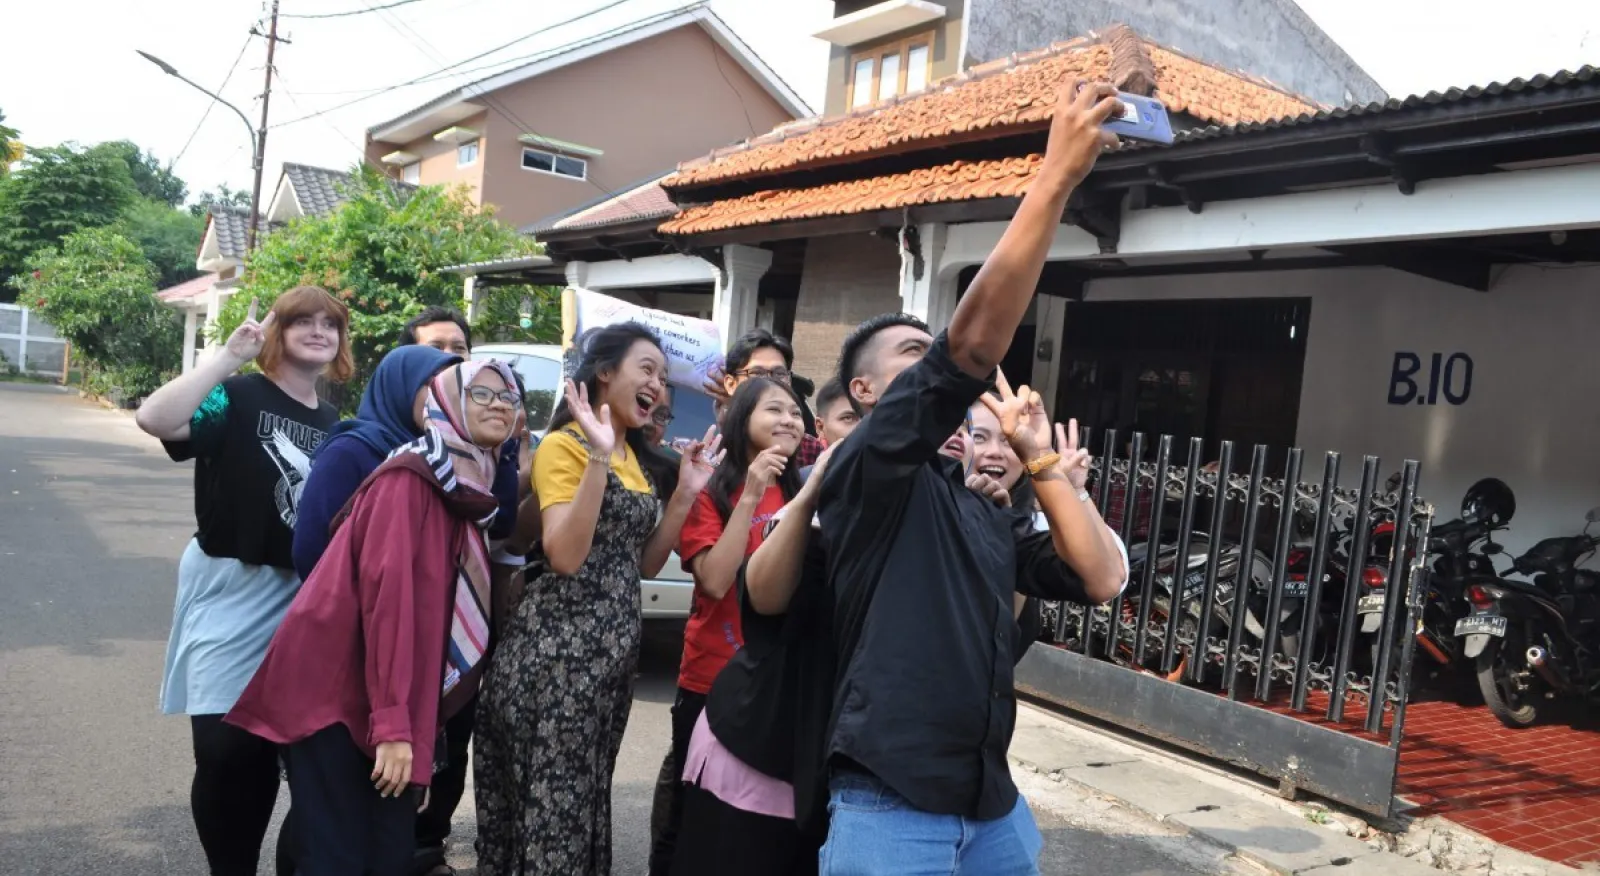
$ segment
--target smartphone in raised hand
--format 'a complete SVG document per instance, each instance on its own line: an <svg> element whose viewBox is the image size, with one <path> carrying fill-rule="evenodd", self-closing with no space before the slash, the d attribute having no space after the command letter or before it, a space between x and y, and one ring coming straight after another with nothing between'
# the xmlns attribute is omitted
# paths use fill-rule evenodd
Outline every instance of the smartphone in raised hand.
<svg viewBox="0 0 1600 876"><path fill-rule="evenodd" d="M1104 129L1112 132L1121 137L1169 145L1175 141L1168 112L1163 103L1153 98L1118 91L1117 98L1121 106L1103 125Z"/></svg>

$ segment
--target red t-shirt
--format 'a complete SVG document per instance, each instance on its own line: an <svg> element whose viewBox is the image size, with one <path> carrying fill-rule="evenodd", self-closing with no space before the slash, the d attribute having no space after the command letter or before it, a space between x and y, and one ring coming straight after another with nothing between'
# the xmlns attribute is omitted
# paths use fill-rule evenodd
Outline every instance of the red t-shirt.
<svg viewBox="0 0 1600 876"><path fill-rule="evenodd" d="M679 682L681 688L703 694L708 693L714 679L743 643L737 590L732 588L720 599L713 599L697 587L693 595L691 613L686 628ZM709 494L703 491L698 497L681 530L678 554L686 562L713 548L724 532L725 526ZM775 485L766 490L753 515L745 551L746 558L762 543L769 520L786 504L781 488ZM732 501L737 504L742 494L742 483L732 494Z"/></svg>

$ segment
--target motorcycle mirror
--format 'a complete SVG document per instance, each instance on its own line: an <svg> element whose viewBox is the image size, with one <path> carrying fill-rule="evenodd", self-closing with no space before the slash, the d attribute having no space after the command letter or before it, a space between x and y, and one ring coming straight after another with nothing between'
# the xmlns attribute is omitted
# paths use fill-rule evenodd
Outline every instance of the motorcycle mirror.
<svg viewBox="0 0 1600 876"><path fill-rule="evenodd" d="M1585 518L1587 522L1592 523L1600 522L1600 507L1596 507L1590 509L1587 513Z"/></svg>

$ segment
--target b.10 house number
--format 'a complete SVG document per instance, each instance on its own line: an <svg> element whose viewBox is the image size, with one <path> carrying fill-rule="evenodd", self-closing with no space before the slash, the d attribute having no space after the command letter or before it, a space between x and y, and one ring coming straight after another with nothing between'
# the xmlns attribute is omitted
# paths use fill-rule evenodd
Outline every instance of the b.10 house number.
<svg viewBox="0 0 1600 876"><path fill-rule="evenodd" d="M1441 400L1455 407L1464 404L1471 395L1474 361L1469 355L1459 352L1448 354L1433 352L1426 364L1417 353L1397 351L1394 355L1388 398L1390 405L1436 405Z"/></svg>

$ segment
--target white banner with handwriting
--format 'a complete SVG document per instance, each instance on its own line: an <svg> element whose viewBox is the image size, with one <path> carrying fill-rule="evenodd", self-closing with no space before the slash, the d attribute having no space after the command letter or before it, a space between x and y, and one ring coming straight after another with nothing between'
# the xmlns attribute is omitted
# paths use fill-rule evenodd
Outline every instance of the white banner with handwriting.
<svg viewBox="0 0 1600 876"><path fill-rule="evenodd" d="M593 328L630 321L640 322L657 332L667 356L670 383L698 391L713 371L721 366L725 349L719 328L713 321L675 314L630 303L595 291L571 287L574 314L572 338L573 342Z"/></svg>

